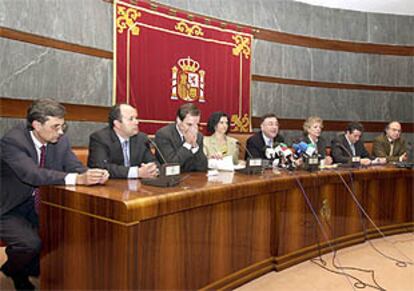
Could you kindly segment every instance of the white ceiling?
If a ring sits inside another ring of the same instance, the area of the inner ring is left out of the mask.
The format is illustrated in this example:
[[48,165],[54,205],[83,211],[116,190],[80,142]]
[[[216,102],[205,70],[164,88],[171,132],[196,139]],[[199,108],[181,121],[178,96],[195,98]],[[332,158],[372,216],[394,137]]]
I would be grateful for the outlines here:
[[367,12],[384,13],[391,14],[414,15],[414,0],[294,0],[297,1],[307,3],[313,5],[352,10],[362,11]]

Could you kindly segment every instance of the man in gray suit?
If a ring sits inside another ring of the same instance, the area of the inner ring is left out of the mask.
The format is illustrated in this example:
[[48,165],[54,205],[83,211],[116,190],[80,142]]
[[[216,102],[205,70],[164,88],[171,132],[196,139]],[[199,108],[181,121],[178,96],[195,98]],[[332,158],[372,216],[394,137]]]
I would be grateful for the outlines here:
[[89,148],[88,167],[95,167],[104,168],[109,171],[111,178],[148,178],[155,177],[158,173],[158,164],[155,157],[150,152],[148,143],[149,141],[148,136],[138,130],[138,117],[137,110],[133,107],[127,104],[118,104],[113,106],[109,114],[109,126],[102,129],[94,133],[90,137]]
[[198,131],[198,127],[200,120],[200,111],[193,103],[186,103],[181,105],[176,114],[176,122],[160,129],[156,132],[155,141],[162,155],[156,154],[159,160],[164,163],[179,163],[181,167],[181,172],[200,171],[207,171],[207,159],[203,151],[203,135]]
[[1,180],[0,206],[0,237],[7,245],[6,251],[8,259],[0,269],[6,276],[11,277],[17,290],[30,290],[35,289],[28,276],[39,276],[39,255],[41,247],[41,243],[38,232],[39,193],[38,187],[44,185],[83,185],[102,184],[106,182],[109,176],[107,170],[93,169],[86,169],[77,158],[72,151],[68,140],[64,133],[66,125],[64,120],[65,108],[57,102],[49,99],[41,99],[33,102],[27,113],[27,125],[20,124],[4,135],[0,142],[1,168],[0,172]]

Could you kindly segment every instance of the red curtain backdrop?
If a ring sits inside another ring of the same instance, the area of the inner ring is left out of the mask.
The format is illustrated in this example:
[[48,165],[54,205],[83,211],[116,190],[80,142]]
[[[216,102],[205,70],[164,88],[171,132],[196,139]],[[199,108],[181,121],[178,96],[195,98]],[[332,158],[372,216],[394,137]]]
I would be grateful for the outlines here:
[[115,51],[114,74],[114,98],[116,102],[126,102],[137,108],[140,121],[140,130],[150,134],[166,124],[175,121],[176,110],[182,103],[193,102],[201,109],[201,125],[205,125],[210,114],[215,111],[223,111],[229,114],[231,121],[231,132],[249,132],[251,128],[250,89],[251,46],[253,38],[249,30],[200,17],[195,17],[186,13],[160,6],[144,1],[130,1],[116,1],[114,9]]

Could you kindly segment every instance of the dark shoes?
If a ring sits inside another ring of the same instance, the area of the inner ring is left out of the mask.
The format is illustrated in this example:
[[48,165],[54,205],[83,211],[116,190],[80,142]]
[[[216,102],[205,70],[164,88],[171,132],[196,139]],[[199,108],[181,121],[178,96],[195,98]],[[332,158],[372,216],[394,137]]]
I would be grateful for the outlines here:
[[35,290],[35,286],[31,283],[28,277],[29,276],[13,276],[15,277],[11,277],[13,281],[15,289],[18,290]]
[[14,284],[15,289],[19,291],[28,290],[35,290],[35,286],[30,282],[29,277],[24,275],[10,276],[5,269],[4,266],[0,269],[7,277],[8,277],[12,279]]

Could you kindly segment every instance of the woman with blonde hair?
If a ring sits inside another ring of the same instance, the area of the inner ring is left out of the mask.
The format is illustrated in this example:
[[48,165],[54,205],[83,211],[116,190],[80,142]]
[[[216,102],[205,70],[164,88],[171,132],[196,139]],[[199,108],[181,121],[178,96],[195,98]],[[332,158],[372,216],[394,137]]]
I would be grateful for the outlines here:
[[327,144],[325,138],[321,137],[321,133],[323,128],[323,121],[320,117],[316,116],[311,116],[305,121],[303,126],[304,134],[303,141],[308,144],[313,144],[315,147],[317,152],[321,157],[324,161],[325,165],[329,165],[332,164],[332,158],[326,155],[326,148]]

